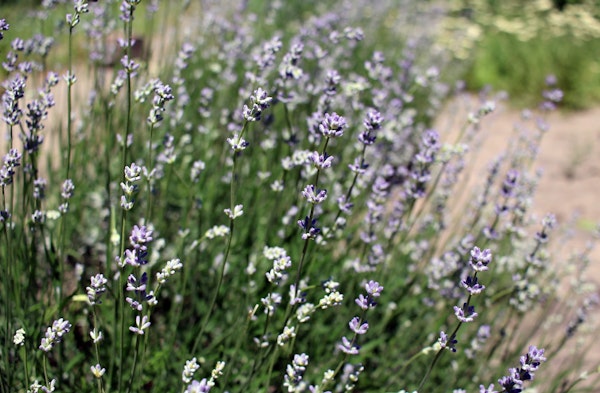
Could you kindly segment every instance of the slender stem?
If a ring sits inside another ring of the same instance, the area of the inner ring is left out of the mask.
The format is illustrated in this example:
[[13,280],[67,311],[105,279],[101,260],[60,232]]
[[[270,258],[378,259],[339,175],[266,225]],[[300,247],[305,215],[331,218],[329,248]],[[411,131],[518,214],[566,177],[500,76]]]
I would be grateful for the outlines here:
[[[149,134],[150,134],[148,142],[148,150],[147,169],[149,174],[151,175],[154,167],[152,160],[152,144],[154,128],[154,124],[149,125]],[[147,203],[146,216],[146,220],[150,221],[152,210],[152,177],[153,176],[149,176],[148,180],[147,189]]]
[[444,350],[445,349],[442,349],[437,352],[435,357],[434,358],[425,375],[421,381],[417,389],[417,391],[421,391],[430,374],[434,367]]
[[48,387],[49,383],[47,371],[47,359],[45,355],[43,358],[43,371],[45,383],[46,387],[47,385]]
[[128,383],[126,393],[130,392],[132,387],[138,361],[139,353],[139,348],[140,344],[139,343],[140,341],[137,334],[136,333],[135,340],[135,345],[133,361],[133,365],[131,369],[130,377]]
[[[216,287],[208,310],[205,315],[199,332],[192,348],[192,354],[195,352],[201,340],[210,318],[212,315],[224,277],[226,265],[229,258],[233,236],[234,228],[234,218],[230,217],[229,234],[225,254],[219,274],[218,282]],[[234,151],[233,156],[233,163],[230,181],[230,210],[233,214],[235,207],[235,178],[236,174],[237,152]],[[245,122],[237,140],[241,140],[249,122]]]
[[[6,244],[6,253],[7,253],[3,259],[4,275],[3,282],[4,280],[4,291],[3,295],[6,299],[10,297],[11,279],[11,268],[10,270],[11,262],[9,256],[12,248],[7,226],[10,225],[10,221],[4,223],[3,228],[3,232]],[[5,318],[5,328],[6,333],[4,339],[4,353],[7,355],[10,347],[10,340],[11,324],[10,324],[12,317],[10,303],[11,302],[4,300],[6,320]],[[2,200],[3,210],[6,210],[6,202],[5,187],[2,185]],[[10,375],[11,371],[11,367],[8,356],[4,356],[5,364],[5,368]]]
[[30,385],[29,370],[27,350],[26,349],[23,351],[24,355],[24,367],[26,386],[29,387]]
[[[131,73],[127,71],[127,93],[126,116],[126,121],[125,134],[123,139],[122,154],[122,162],[121,171],[122,169],[121,181],[125,182],[125,174],[123,168],[127,165],[128,147],[128,137],[130,133],[131,123],[132,92]],[[124,356],[124,338],[125,334],[124,311],[125,305],[123,301],[118,301],[117,303],[120,310],[120,341],[119,356],[120,362],[118,382],[118,389],[121,393],[122,391]],[[126,47],[127,57],[130,58],[131,50],[132,28],[133,12],[135,8],[131,7],[129,13],[129,21],[125,21],[124,27],[127,34],[127,45]],[[125,227],[127,211],[123,209],[121,215],[121,224],[119,256],[123,257],[125,246]],[[119,276],[119,287],[117,291],[118,297],[122,297],[121,292],[123,285],[122,272]]]
[[66,166],[66,170],[65,179],[69,179],[70,173],[72,141],[72,96],[72,82],[73,78],[72,61],[72,51],[73,53],[72,43],[73,27],[70,27],[69,31],[68,48],[68,70],[67,93],[67,147]]

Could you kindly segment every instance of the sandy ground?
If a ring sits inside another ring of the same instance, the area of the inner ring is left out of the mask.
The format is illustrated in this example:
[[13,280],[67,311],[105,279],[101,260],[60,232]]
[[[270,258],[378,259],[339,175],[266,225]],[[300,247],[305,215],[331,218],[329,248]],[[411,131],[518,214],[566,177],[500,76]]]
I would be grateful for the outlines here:
[[[544,120],[548,127],[542,138],[536,160],[532,164],[531,169],[542,173],[531,208],[540,223],[542,217],[548,213],[554,213],[559,225],[572,225],[574,230],[569,248],[561,251],[561,255],[582,251],[592,236],[593,229],[600,224],[600,202],[598,195],[600,188],[600,106],[589,110],[567,113],[555,111],[543,116]],[[489,164],[507,149],[523,131],[530,133],[536,131],[535,112],[528,120],[524,119],[522,110],[513,109],[499,103],[492,114],[482,119],[479,130],[470,148],[467,167],[465,172],[469,174],[468,188],[479,186]],[[465,121],[468,113],[476,110],[480,105],[475,97],[468,96],[449,102],[436,122],[436,129],[440,130],[445,140],[452,140],[457,131]],[[591,251],[590,258],[598,263],[592,263],[590,273],[600,284],[600,245]]]

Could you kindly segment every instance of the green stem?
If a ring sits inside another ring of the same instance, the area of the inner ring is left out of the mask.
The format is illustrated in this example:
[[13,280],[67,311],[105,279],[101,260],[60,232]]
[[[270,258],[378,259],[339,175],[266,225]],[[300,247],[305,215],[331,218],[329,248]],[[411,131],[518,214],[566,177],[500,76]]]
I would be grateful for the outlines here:
[[131,390],[136,371],[138,358],[139,356],[139,343],[140,341],[137,334],[136,333],[135,340],[135,345],[133,361],[133,365],[131,369],[130,377],[128,383],[126,393],[129,393]]
[[[194,354],[201,340],[210,318],[212,315],[224,277],[226,265],[228,261],[230,253],[234,229],[234,218],[230,218],[229,233],[225,254],[219,274],[218,282],[216,287],[208,310],[204,318],[199,332],[192,348],[192,355]],[[230,209],[233,214],[235,206],[235,181],[237,157],[237,152],[233,152],[233,163],[230,184]],[[239,137],[240,141],[243,134],[247,127],[248,122],[245,122]]]
[[[147,168],[149,174],[151,174],[154,167],[152,160],[152,144],[154,128],[154,124],[151,124],[149,131],[148,151]],[[152,176],[149,176],[147,186],[147,197],[146,220],[150,222],[152,210]]]
[[[127,71],[127,93],[126,116],[126,121],[125,134],[122,141],[123,145],[122,150],[121,182],[125,183],[125,176],[124,169],[127,164],[128,148],[128,137],[131,127],[132,88],[131,79],[131,73]],[[118,391],[122,392],[124,356],[124,337],[125,333],[124,312],[125,305],[123,300],[117,302],[120,312],[120,341],[119,356],[120,362],[118,382]],[[132,6],[129,13],[129,21],[125,21],[124,27],[127,37],[126,55],[130,59],[131,50],[132,28],[133,13],[134,9]],[[121,216],[121,226],[119,256],[123,258],[125,246],[125,225],[127,212],[123,208]],[[119,276],[119,287],[117,291],[118,298],[121,298],[121,291],[123,287],[123,271]]]

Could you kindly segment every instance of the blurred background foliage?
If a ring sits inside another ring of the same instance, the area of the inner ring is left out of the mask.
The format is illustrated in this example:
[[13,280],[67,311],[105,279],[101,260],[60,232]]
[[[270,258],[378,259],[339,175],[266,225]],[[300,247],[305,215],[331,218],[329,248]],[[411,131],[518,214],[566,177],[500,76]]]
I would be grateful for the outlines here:
[[[470,90],[477,91],[486,86],[505,91],[512,97],[511,104],[518,106],[530,106],[535,104],[544,86],[546,75],[555,75],[559,86],[565,93],[563,109],[584,109],[600,102],[600,0],[451,0],[439,2],[440,13],[448,13],[442,28],[438,35],[437,46],[432,46],[433,50],[450,49],[456,64],[452,69],[464,73],[462,77]],[[284,5],[288,12],[278,14],[292,16],[275,24],[283,28],[290,23],[299,23],[316,8],[327,8],[327,2],[303,1],[288,1]],[[0,0],[0,12],[2,17],[15,21],[39,4],[41,0]],[[391,48],[390,41],[404,42],[405,36],[398,37],[398,30],[385,23],[380,28],[381,47]],[[13,24],[9,38],[30,36],[40,30],[39,24]],[[268,13],[268,2],[261,0],[249,0],[243,4],[258,15]],[[61,20],[49,20],[44,28],[43,34],[52,34],[52,30],[61,29]],[[60,53],[55,55],[54,63],[61,63]],[[375,8],[368,12],[377,14],[379,10]],[[386,19],[394,21],[394,14]],[[400,56],[402,45],[396,54]],[[420,2],[416,1],[414,7],[418,7]],[[424,3],[436,3],[432,0]]]
[[446,29],[455,33],[462,32],[463,39],[458,42],[446,42],[458,58],[463,59],[470,64],[465,79],[470,89],[477,90],[488,84],[496,89],[506,90],[512,98],[511,103],[521,106],[533,104],[544,86],[545,77],[550,74],[555,75],[559,86],[565,93],[564,107],[568,109],[583,109],[597,103],[600,98],[600,39],[600,0],[538,0],[530,1],[508,0],[458,0],[449,3],[449,17],[446,23]]

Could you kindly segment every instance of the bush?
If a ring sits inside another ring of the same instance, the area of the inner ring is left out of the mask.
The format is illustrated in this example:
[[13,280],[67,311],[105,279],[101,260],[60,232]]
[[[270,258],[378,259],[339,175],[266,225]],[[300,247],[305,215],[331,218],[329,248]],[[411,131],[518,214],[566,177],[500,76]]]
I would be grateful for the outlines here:
[[[475,131],[495,107],[487,101],[468,117],[454,143],[430,128],[452,84],[458,71],[436,44],[437,26],[444,14],[430,2],[380,1],[375,9],[359,1],[313,2],[297,9],[286,3],[170,2],[169,12],[129,1],[118,7],[111,0],[94,4],[75,3],[62,36],[55,39],[69,59],[61,76],[39,65],[44,79],[35,93],[37,69],[43,39],[13,40],[6,54],[3,100],[8,149],[0,175],[2,284],[0,291],[2,391],[286,391],[383,391],[460,392],[470,390],[515,392],[535,384],[551,391],[575,391],[588,367],[581,349],[576,360],[563,367],[557,359],[571,359],[570,344],[586,337],[581,326],[597,301],[594,287],[579,273],[565,302],[559,290],[570,278],[552,259],[552,243],[561,243],[552,214],[534,223],[529,204],[538,176],[530,170],[535,148],[546,128],[542,122],[481,174],[481,185],[469,205],[460,207],[462,172]],[[104,64],[113,30],[125,31],[123,56],[113,71]],[[143,31],[144,60],[130,57],[138,31]],[[548,90],[543,108],[548,111],[562,98],[559,90]],[[547,378],[532,379],[547,358],[554,369]],[[588,262],[583,253],[567,264],[582,271]],[[89,60],[76,49],[88,48]]]

